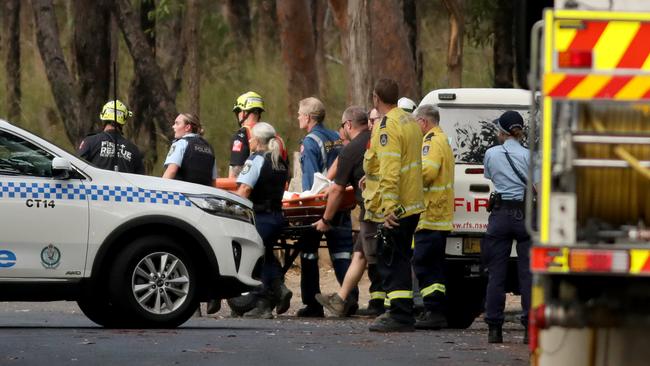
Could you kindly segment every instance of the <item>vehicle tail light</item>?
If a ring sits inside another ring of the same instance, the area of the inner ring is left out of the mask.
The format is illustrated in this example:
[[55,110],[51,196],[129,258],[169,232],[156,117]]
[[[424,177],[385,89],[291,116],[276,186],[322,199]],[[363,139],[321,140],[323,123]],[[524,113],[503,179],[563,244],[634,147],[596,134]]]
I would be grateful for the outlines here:
[[566,50],[558,53],[558,66],[561,68],[579,68],[588,69],[592,68],[593,62],[593,55],[591,50]]
[[575,272],[602,272],[609,273],[614,272],[623,273],[627,273],[629,268],[629,254],[625,251],[603,250],[575,249],[571,251],[569,259],[569,268]]
[[465,168],[465,173],[468,174],[484,174],[484,168],[467,168],[466,170]]
[[568,249],[555,247],[535,247],[532,249],[531,260],[531,269],[534,271],[540,271],[544,272],[549,271],[564,271],[568,269],[566,259],[568,256]]

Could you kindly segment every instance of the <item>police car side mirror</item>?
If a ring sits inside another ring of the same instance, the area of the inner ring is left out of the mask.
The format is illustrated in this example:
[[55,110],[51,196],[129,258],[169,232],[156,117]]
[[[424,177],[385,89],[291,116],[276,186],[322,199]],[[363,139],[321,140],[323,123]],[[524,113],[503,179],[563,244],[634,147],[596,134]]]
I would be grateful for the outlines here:
[[52,161],[52,175],[54,179],[60,180],[64,180],[69,178],[72,169],[70,161],[66,159],[58,157],[55,157]]

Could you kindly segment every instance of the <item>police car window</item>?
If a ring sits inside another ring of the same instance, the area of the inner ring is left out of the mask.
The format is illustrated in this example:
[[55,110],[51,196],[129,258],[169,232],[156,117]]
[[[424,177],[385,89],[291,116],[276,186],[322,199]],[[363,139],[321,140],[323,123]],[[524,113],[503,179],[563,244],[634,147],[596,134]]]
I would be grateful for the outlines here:
[[44,150],[21,138],[0,130],[0,175],[24,175],[44,177],[52,177],[51,167],[53,156]]
[[[482,164],[485,153],[487,149],[498,144],[497,135],[498,130],[493,121],[501,115],[507,109],[491,109],[487,108],[483,109],[469,108],[440,108],[441,127],[448,136],[456,159],[456,163],[475,164]],[[526,124],[526,130],[529,119],[529,110],[517,110],[523,117]]]

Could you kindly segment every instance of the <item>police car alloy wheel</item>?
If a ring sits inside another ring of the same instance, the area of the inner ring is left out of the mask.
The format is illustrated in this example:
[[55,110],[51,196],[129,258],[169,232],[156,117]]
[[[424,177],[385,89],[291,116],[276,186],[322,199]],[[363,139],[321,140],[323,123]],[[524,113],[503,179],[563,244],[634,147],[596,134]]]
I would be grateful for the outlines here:
[[133,320],[132,327],[144,326],[149,327],[174,327],[180,325],[190,318],[198,306],[197,290],[198,275],[192,259],[174,239],[162,236],[146,236],[129,243],[117,258],[113,267],[110,286],[111,296],[121,311]]
[[178,258],[171,253],[163,252],[157,252],[146,256],[137,265],[132,275],[132,291],[139,304],[146,310],[154,314],[168,314],[179,308],[187,298],[190,284],[190,280],[188,271],[184,263]]

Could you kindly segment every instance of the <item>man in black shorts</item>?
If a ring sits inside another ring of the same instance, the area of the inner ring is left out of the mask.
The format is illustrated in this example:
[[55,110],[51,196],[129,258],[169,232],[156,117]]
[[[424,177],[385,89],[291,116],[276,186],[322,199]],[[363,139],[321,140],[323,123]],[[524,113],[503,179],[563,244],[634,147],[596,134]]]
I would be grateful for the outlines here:
[[360,224],[360,232],[354,247],[354,254],[341,288],[337,293],[316,295],[317,301],[337,316],[346,316],[352,301],[347,301],[349,296],[353,292],[362,276],[367,264],[369,265],[369,276],[371,280],[371,301],[368,309],[375,315],[383,310],[383,305],[385,294],[381,289],[381,281],[377,278],[376,262],[377,243],[375,237],[377,230],[377,225],[372,222],[363,220],[365,214],[361,189],[358,184],[364,176],[363,165],[364,155],[370,139],[370,132],[368,128],[368,116],[362,107],[353,106],[346,109],[343,114],[341,125],[350,142],[340,152],[338,158],[338,166],[333,185],[330,186],[326,210],[321,220],[314,224],[319,231],[324,232],[330,229],[330,221],[334,216],[341,203],[346,186],[351,184],[355,191],[355,198],[361,209],[359,218]]

